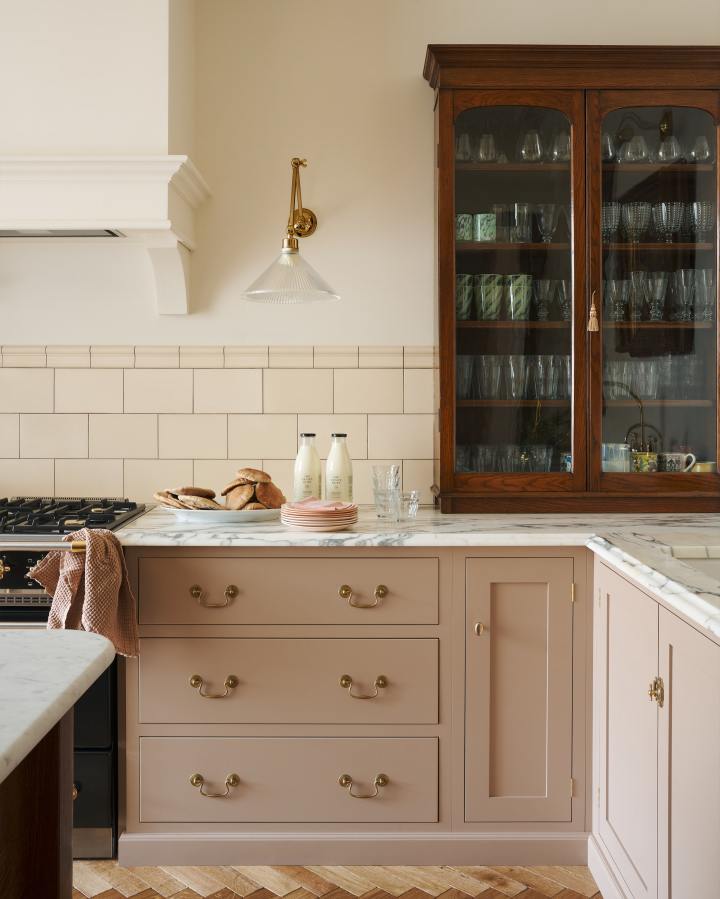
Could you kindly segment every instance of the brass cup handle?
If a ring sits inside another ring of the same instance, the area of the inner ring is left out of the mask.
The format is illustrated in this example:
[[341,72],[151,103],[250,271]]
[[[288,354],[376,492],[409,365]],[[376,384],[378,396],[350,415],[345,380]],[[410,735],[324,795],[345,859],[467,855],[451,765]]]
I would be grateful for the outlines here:
[[189,780],[193,787],[198,787],[202,796],[209,798],[223,798],[228,796],[231,788],[237,786],[240,782],[240,778],[236,773],[228,774],[225,780],[225,791],[221,793],[211,793],[204,790],[205,779],[201,774],[197,773],[191,776]]
[[375,587],[374,594],[374,601],[369,603],[356,602],[351,585],[343,584],[338,591],[338,595],[343,599],[347,600],[350,606],[357,608],[372,608],[378,605],[380,601],[388,595],[389,591],[386,585],[380,584]]
[[229,695],[231,690],[238,686],[239,682],[238,678],[233,675],[228,675],[224,682],[225,689],[223,693],[211,693],[203,692],[203,688],[204,682],[202,677],[197,674],[193,674],[189,679],[190,686],[198,690],[201,697],[211,699],[223,698]]
[[373,699],[377,697],[381,689],[385,689],[388,685],[388,679],[383,675],[377,676],[374,682],[374,693],[366,694],[361,694],[353,693],[353,678],[349,675],[345,674],[339,679],[339,684],[342,688],[346,689],[351,697],[357,699]]
[[358,794],[353,792],[353,778],[348,774],[343,774],[338,779],[338,784],[342,787],[347,789],[348,793],[352,798],[363,799],[371,799],[378,796],[381,788],[387,786],[389,782],[389,777],[385,774],[377,774],[373,782],[374,788],[374,792],[370,794]]
[[237,597],[239,593],[238,587],[232,584],[228,585],[224,591],[225,602],[215,603],[208,602],[203,599],[204,591],[200,585],[195,584],[191,586],[189,591],[191,596],[201,605],[208,608],[218,608],[228,606],[231,600]]

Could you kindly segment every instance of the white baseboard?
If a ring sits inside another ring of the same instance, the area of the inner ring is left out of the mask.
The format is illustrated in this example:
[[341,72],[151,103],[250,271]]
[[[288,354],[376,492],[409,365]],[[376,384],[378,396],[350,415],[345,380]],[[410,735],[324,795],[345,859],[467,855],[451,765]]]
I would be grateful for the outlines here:
[[587,864],[604,899],[633,899],[624,892],[620,886],[609,865],[601,848],[593,834],[588,836],[588,857]]
[[588,833],[397,833],[251,833],[205,832],[175,833],[124,833],[119,838],[118,859],[122,866],[162,865],[343,864],[424,865],[445,864],[468,865],[487,864],[514,865],[584,865],[587,861]]

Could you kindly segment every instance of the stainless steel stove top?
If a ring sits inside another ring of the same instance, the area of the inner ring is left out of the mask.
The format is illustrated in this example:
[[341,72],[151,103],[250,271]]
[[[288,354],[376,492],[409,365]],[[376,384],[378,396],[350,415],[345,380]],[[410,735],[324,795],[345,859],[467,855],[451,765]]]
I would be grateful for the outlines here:
[[144,511],[145,506],[126,499],[116,498],[46,497],[13,497],[0,500],[0,546],[18,541],[30,541],[40,543],[56,541],[59,535],[71,533],[84,527],[114,530]]

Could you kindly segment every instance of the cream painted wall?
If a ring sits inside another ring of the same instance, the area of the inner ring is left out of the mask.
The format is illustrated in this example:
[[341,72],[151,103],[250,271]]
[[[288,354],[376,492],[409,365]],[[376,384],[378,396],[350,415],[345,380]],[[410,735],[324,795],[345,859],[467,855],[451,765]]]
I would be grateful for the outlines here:
[[[432,93],[420,75],[427,42],[720,43],[720,4],[715,0],[697,0],[681,15],[675,0],[629,3],[624,0],[483,0],[308,0],[303,5],[284,0],[198,0],[196,15],[196,161],[214,193],[200,212],[198,251],[194,254],[192,316],[158,320],[150,300],[150,272],[140,251],[119,243],[95,247],[0,245],[0,296],[4,343],[428,344],[433,341],[434,245]],[[25,135],[34,134],[33,152],[57,152],[52,136],[59,124],[58,95],[73,96],[85,77],[98,79],[103,72],[103,51],[88,39],[82,64],[74,57],[63,68],[64,48],[87,8],[98,3],[117,10],[111,0],[67,0],[63,3],[2,0],[3,20],[22,21],[26,7],[43,7],[45,34],[29,49],[39,75],[21,87],[19,100],[0,99],[4,125],[0,147],[26,152]],[[238,295],[277,254],[286,216],[290,156],[300,153],[310,160],[304,176],[304,197],[320,218],[319,232],[302,245],[308,259],[343,294],[343,302],[328,307],[262,308],[243,303]],[[157,86],[143,68],[144,35],[132,34],[122,59],[110,52],[111,93],[121,72],[131,82],[138,103]],[[66,151],[104,149],[76,144],[97,139],[85,105],[63,138]],[[5,49],[20,72],[24,46],[17,27],[15,39],[0,38],[0,70],[5,85],[11,83]],[[120,6],[142,7],[152,30],[158,0],[124,0]],[[34,108],[49,120],[34,132],[28,125],[35,93],[40,98]],[[42,62],[45,47],[56,64]],[[121,141],[113,150],[131,152]]]

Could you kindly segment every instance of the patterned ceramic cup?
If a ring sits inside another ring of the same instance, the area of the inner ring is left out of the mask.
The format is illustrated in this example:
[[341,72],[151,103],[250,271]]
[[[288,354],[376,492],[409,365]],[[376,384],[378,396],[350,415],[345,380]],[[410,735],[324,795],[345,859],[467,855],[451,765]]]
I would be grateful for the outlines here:
[[479,318],[483,320],[500,320],[503,299],[505,275],[494,274],[480,274],[478,284],[478,304]]
[[456,274],[456,316],[457,320],[468,320],[474,318],[474,299],[476,276],[471,274],[462,274]]
[[658,453],[658,470],[666,472],[687,472],[691,470],[696,462],[696,457],[691,453],[668,453]]
[[513,274],[508,276],[507,283],[507,293],[509,317],[512,320],[529,320],[531,298],[532,294],[532,276],[528,274]]
[[497,226],[495,213],[478,213],[473,216],[473,240],[480,242],[493,242],[496,240]]
[[654,452],[639,452],[633,451],[632,455],[633,467],[633,471],[637,473],[650,473],[658,471],[658,454]]
[[455,218],[456,228],[456,240],[461,241],[471,241],[473,234],[473,218],[472,214],[466,214],[456,214]]

